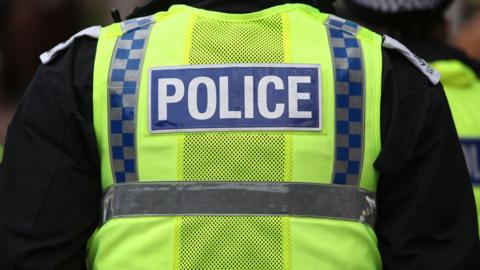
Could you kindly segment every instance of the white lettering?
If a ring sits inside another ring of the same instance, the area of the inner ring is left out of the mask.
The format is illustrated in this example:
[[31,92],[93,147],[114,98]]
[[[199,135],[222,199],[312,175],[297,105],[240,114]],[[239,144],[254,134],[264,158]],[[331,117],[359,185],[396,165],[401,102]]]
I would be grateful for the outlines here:
[[[168,119],[168,109],[167,107],[169,103],[176,103],[180,101],[184,97],[185,91],[185,87],[183,83],[180,79],[172,78],[166,78],[164,79],[159,79],[158,82],[158,120],[164,121]],[[171,96],[168,95],[168,86],[173,86],[175,90],[173,95]]]
[[244,81],[244,88],[245,102],[244,100],[245,106],[245,118],[248,119],[253,119],[254,117],[254,77],[252,76],[245,76]]
[[274,110],[270,111],[268,107],[268,100],[267,96],[268,88],[269,84],[273,84],[275,90],[284,90],[284,84],[280,77],[274,76],[264,76],[260,81],[258,87],[258,107],[261,115],[268,119],[277,119],[281,117],[285,109],[285,105],[281,103],[277,103]]
[[[179,78],[158,78],[158,86],[156,90],[158,94],[158,108],[155,108],[159,121],[169,121],[169,113],[172,114],[172,110],[184,102],[191,120],[207,120],[215,118],[222,119],[250,119],[261,118],[274,120],[283,119],[288,126],[288,119],[312,119],[315,115],[312,106],[321,105],[311,101],[317,95],[311,91],[312,83],[315,80],[313,76],[291,76],[267,75],[263,77],[251,74],[246,76],[241,76],[233,74],[229,76],[223,74],[217,77],[201,76],[192,78],[190,82],[185,82]],[[243,98],[239,98],[243,90]]]
[[310,93],[298,93],[298,84],[311,84],[311,77],[305,76],[288,76],[288,83],[289,87],[288,91],[289,97],[289,118],[302,118],[312,119],[312,111],[298,111],[298,100],[310,100]]
[[[197,77],[192,80],[189,85],[188,90],[188,106],[189,112],[192,117],[197,120],[207,120],[213,117],[216,111],[216,100],[217,98],[215,82],[211,78],[205,77]],[[207,93],[206,108],[205,112],[200,112],[198,106],[198,92],[200,85],[205,85]]]
[[242,114],[241,111],[230,111],[229,108],[229,79],[227,76],[223,76],[219,78],[220,84],[220,119],[238,119],[242,118]]

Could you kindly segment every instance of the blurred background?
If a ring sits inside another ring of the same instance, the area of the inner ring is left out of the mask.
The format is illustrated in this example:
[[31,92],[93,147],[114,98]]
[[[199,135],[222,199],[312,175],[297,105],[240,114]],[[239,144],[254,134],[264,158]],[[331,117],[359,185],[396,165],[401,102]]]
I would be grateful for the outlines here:
[[[131,13],[135,7],[145,4],[147,0],[25,0],[0,0],[0,144],[3,144],[7,126],[23,93],[27,87],[39,63],[39,55],[59,43],[67,39],[75,33],[86,27],[93,25],[107,25],[111,23],[110,10],[115,7],[120,11],[123,17]],[[480,61],[480,0],[455,0],[447,15],[450,21],[450,43],[465,50],[470,56]],[[343,8],[342,0],[338,0],[335,6],[339,9]]]
[[143,4],[148,0],[23,0],[0,0],[0,145],[3,145],[7,127],[18,103],[40,63],[39,55],[65,40],[80,30],[93,25],[107,25],[113,22],[109,12],[114,7],[118,9],[124,17],[132,11],[135,6]]

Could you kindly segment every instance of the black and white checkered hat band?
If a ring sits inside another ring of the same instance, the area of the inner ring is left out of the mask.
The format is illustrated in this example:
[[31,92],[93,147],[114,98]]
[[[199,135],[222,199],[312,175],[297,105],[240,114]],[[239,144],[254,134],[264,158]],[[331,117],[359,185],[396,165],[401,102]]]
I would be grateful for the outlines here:
[[421,11],[432,10],[437,8],[446,2],[446,0],[351,0],[353,3],[366,8],[382,12],[389,13],[407,12],[416,11]]

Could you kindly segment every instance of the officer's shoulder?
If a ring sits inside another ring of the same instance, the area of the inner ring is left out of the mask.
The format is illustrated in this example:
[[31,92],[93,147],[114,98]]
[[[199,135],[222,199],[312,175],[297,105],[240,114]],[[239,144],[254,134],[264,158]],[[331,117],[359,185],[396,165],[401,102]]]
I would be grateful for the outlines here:
[[[402,44],[398,41],[392,38],[387,35],[384,35],[382,45],[385,49],[390,50],[394,50],[398,52],[405,57],[429,79],[432,84],[437,85],[440,81],[440,74],[435,70],[424,60],[420,58],[410,51],[406,46]],[[371,33],[375,33],[367,28],[363,27],[356,23],[334,15],[330,15],[325,23],[329,28],[334,28],[341,31],[349,34],[356,37],[359,32],[361,27],[365,33],[367,30]]]
[[383,35],[383,41],[382,46],[387,50],[395,51],[404,57],[424,75],[425,75],[432,84],[437,85],[440,81],[440,73],[432,67],[424,60],[416,55],[404,45],[397,40],[387,35]]
[[[54,60],[60,53],[66,50],[74,44],[79,39],[86,37],[97,39],[99,39],[102,28],[101,26],[92,26],[81,31],[77,33],[71,37],[66,41],[59,44],[53,48],[46,52],[41,55],[40,59],[43,64],[47,64]],[[107,30],[110,29],[114,29],[113,32],[123,34],[130,32],[137,29],[141,29],[155,22],[154,16],[148,16],[130,19],[122,22],[113,24],[103,28]]]
[[92,26],[81,31],[77,33],[71,37],[67,40],[57,45],[48,51],[47,51],[40,55],[40,59],[43,64],[48,64],[52,61],[64,51],[71,47],[72,45],[80,39],[87,37],[95,39],[99,39],[101,27],[99,26]]

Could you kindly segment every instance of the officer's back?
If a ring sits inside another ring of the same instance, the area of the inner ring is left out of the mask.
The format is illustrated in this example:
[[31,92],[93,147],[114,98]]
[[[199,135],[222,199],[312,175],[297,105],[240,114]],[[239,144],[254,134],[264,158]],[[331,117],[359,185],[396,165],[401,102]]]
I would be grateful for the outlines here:
[[[38,169],[40,161],[28,167],[28,171],[37,171],[35,186],[59,177],[45,193],[37,192],[36,197],[47,198],[44,207],[36,214],[44,221],[35,231],[43,232],[13,251],[4,251],[7,265],[30,265],[39,246],[48,253],[50,269],[60,268],[65,257],[81,258],[83,254],[49,244],[53,232],[79,250],[96,227],[88,245],[88,262],[93,269],[379,269],[419,269],[430,269],[439,253],[421,254],[426,247],[439,245],[448,250],[463,246],[449,263],[452,269],[469,264],[468,252],[472,249],[468,236],[477,231],[468,224],[449,224],[453,213],[467,219],[473,218],[471,195],[463,189],[468,183],[460,149],[452,138],[453,125],[443,98],[436,73],[416,60],[412,63],[399,53],[382,49],[382,37],[355,23],[320,12],[309,4],[286,4],[247,14],[221,13],[180,5],[146,17],[136,18],[104,28],[90,28],[77,36],[79,40],[57,48],[41,56],[45,65],[32,87],[38,89],[46,77],[55,100],[62,100],[59,110],[75,123],[62,126],[63,118],[53,121],[64,128],[62,141],[72,142],[71,130],[80,129],[89,142],[96,141],[98,149],[89,147],[80,151],[70,144],[63,144],[73,165],[64,166],[64,157],[59,158],[57,169]],[[88,70],[94,74],[76,74],[74,88],[65,92],[91,96],[93,102],[70,107],[62,105],[77,97],[57,90],[65,80],[57,69],[70,61],[89,61]],[[22,122],[37,91],[31,89],[11,133],[35,140],[49,138],[44,128],[38,138]],[[12,164],[13,160],[30,154],[20,151],[9,155],[13,144],[8,142],[4,167],[1,172],[3,184],[14,195],[16,189],[8,185],[10,179],[20,179],[19,172]],[[85,36],[98,37],[94,60],[68,60],[76,48],[83,50]],[[100,198],[82,178],[100,178],[102,193],[99,223],[94,217],[98,210],[89,206]],[[452,206],[426,194],[425,190],[466,198],[464,205]],[[78,217],[51,208],[52,202],[68,202],[81,209]],[[460,229],[465,233],[447,242],[437,242],[439,228],[448,232]],[[443,215],[432,214],[425,217],[425,224],[417,224],[419,215],[429,211],[432,204],[443,206]],[[88,170],[80,170],[76,164],[92,154],[99,156],[99,165],[88,164]],[[67,225],[45,226],[54,213],[72,228],[65,233]],[[10,241],[16,245],[23,234],[3,231]],[[390,41],[386,46],[406,54],[400,45]],[[2,228],[13,228],[16,220],[3,222]],[[91,106],[93,113],[85,118],[84,106]],[[461,179],[447,191],[444,187],[456,178]],[[258,9],[257,4],[250,2],[244,10]],[[68,194],[86,204],[72,203]],[[28,182],[31,176],[26,174],[20,181]],[[439,134],[438,120],[445,126]],[[450,151],[453,155],[447,159],[443,154]],[[448,162],[454,170],[444,170]],[[20,214],[20,220],[32,221]]]

